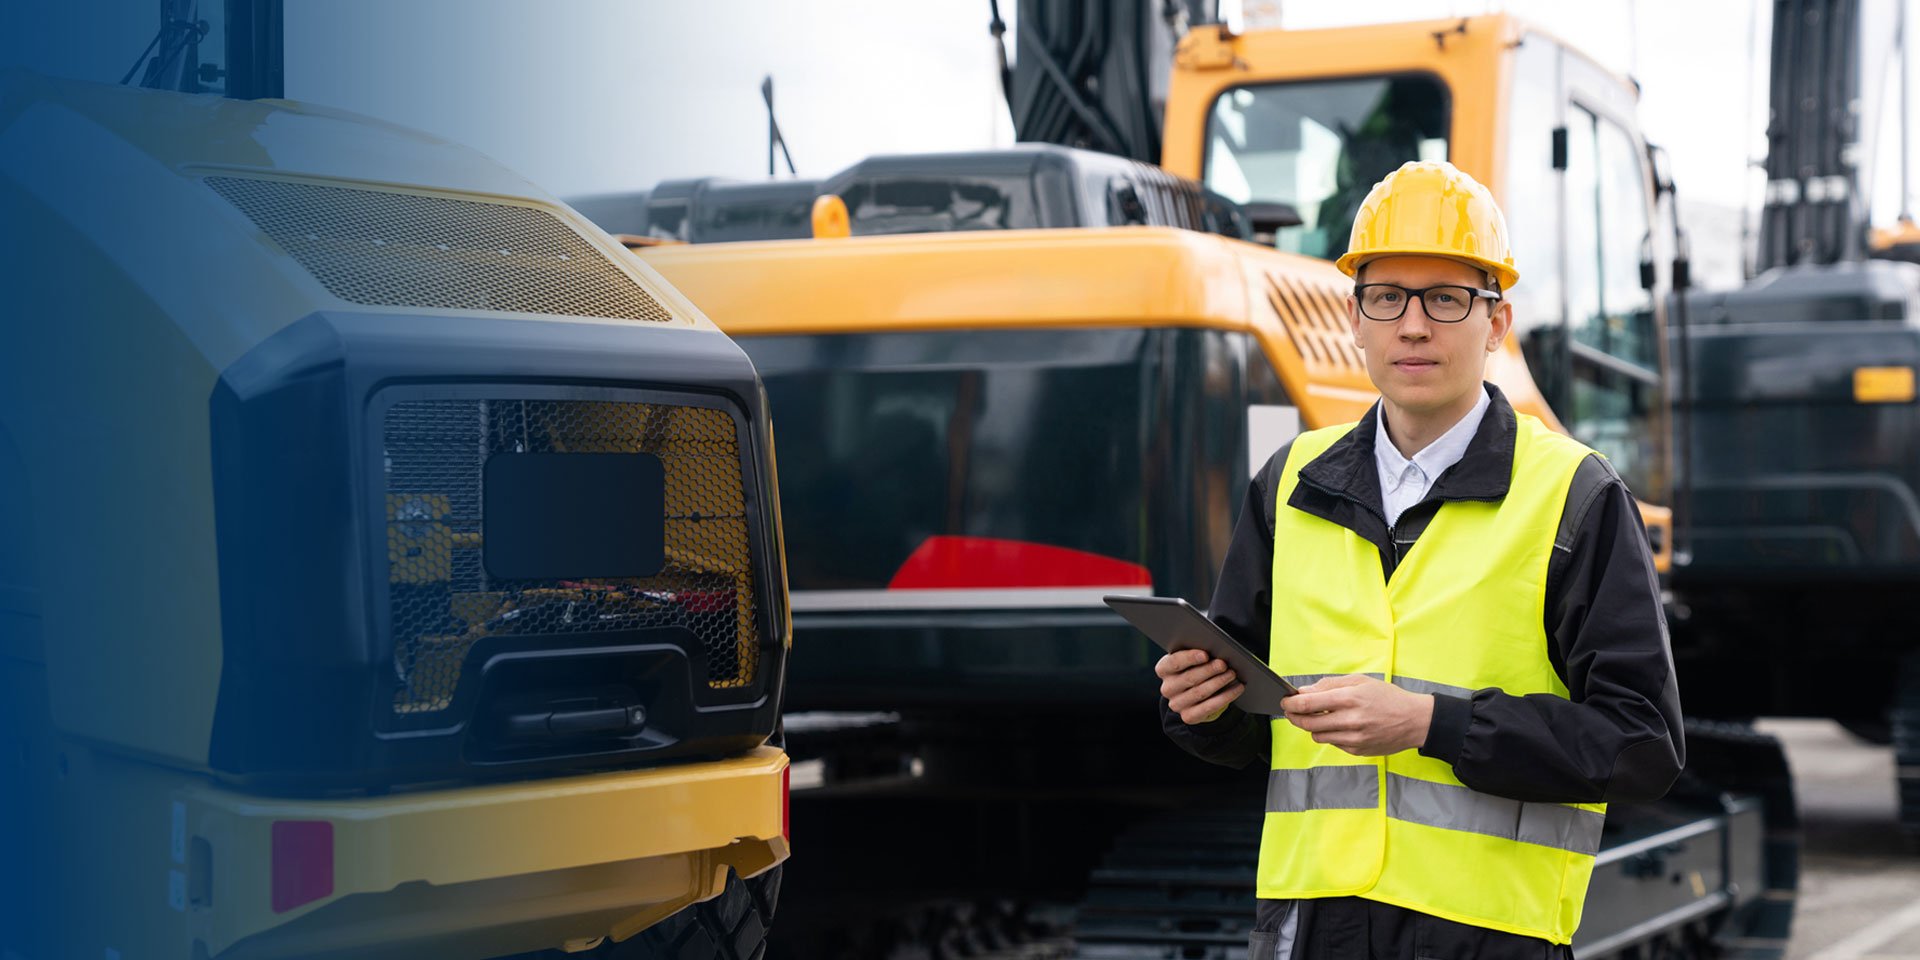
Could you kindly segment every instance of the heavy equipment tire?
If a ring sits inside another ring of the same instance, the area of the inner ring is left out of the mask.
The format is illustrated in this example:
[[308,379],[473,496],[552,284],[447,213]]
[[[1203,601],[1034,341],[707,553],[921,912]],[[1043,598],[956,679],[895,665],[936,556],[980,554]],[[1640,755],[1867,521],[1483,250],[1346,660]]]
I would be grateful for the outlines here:
[[574,959],[584,956],[600,960],[759,960],[764,956],[778,899],[784,865],[778,865],[760,875],[743,880],[730,871],[726,885],[719,896],[691,905],[620,943],[604,943],[590,953],[568,955]]

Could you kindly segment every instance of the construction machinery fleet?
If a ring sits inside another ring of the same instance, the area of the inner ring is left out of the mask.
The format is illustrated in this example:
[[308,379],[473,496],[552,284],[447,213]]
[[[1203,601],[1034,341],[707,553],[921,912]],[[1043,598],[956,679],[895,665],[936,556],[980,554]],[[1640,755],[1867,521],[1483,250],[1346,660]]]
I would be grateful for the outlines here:
[[1911,624],[1911,596],[1920,576],[1920,412],[1914,377],[1920,366],[1920,258],[1911,219],[1889,230],[1869,231],[1872,153],[1863,148],[1875,112],[1862,109],[1868,45],[1887,36],[1868,26],[1872,6],[1849,0],[1776,0],[1774,7],[1766,184],[1751,280],[1736,290],[1697,293],[1685,299],[1688,322],[1674,341],[1686,363],[1685,391],[1677,404],[1691,468],[1690,561],[1676,568],[1675,650],[1690,708],[1720,715],[1831,716],[1865,738],[1895,745],[1900,822],[1920,850],[1920,635]]
[[[808,648],[788,696],[795,717],[858,717],[852,737],[795,738],[792,749],[839,769],[899,773],[881,790],[1003,797],[1033,809],[1060,795],[1138,800],[1083,864],[1070,948],[1085,957],[1238,957],[1250,915],[1258,786],[1199,771],[1164,743],[1153,717],[1152,647],[1099,603],[1114,592],[1208,597],[1247,477],[1295,432],[1355,419],[1375,398],[1346,328],[1345,279],[1332,268],[1365,190],[1406,160],[1445,158],[1490,186],[1507,211],[1528,280],[1513,291],[1518,329],[1488,372],[1516,404],[1605,452],[1639,497],[1662,570],[1673,552],[1664,326],[1673,272],[1655,260],[1669,185],[1635,124],[1635,89],[1561,41],[1508,16],[1309,31],[1247,31],[1159,16],[1159,4],[1032,3],[1021,5],[1020,55],[1007,80],[1017,128],[1060,144],[989,153],[876,159],[823,182],[779,184],[783,216],[755,212],[758,186],[684,181],[639,197],[583,200],[609,230],[636,235],[634,247],[752,355],[784,420],[794,627]],[[1611,810],[1576,949],[1582,956],[1780,956],[1797,886],[1797,821],[1783,752],[1734,712],[1688,725],[1689,772],[1666,802]],[[759,237],[792,237],[806,208],[842,200],[850,236],[753,240],[749,223],[778,224]],[[1079,851],[1069,825],[1021,814],[1008,841]],[[1172,50],[1161,123],[1140,123],[1162,97],[1136,67],[1157,44]],[[837,844],[834,857],[891,862],[881,840],[870,853]],[[726,242],[688,243],[712,223],[739,225]],[[1128,164],[1092,161],[1086,146],[1132,156]],[[1015,896],[1020,876],[1000,876],[993,896]],[[943,897],[963,885],[949,862]]]

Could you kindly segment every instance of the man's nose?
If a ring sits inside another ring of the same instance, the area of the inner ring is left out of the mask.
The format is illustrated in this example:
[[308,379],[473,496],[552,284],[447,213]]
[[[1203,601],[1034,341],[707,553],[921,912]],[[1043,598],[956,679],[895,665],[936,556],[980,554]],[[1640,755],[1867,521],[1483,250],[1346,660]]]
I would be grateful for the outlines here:
[[1423,297],[1411,297],[1397,324],[1397,333],[1401,339],[1421,341],[1430,339],[1432,332],[1432,321],[1425,311]]

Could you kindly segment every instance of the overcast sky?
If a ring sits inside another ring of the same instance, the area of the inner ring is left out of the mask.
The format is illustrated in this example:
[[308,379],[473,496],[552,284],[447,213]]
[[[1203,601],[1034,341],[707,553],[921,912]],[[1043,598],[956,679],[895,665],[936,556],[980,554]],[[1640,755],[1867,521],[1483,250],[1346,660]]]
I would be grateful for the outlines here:
[[[765,176],[766,118],[757,90],[762,75],[774,75],[779,116],[801,175],[825,176],[870,153],[987,147],[1012,139],[997,84],[986,0],[741,0],[723,5],[601,0],[542,5],[516,0],[288,0],[288,95],[374,113],[475,145],[562,195],[641,187],[667,177],[712,174]],[[1573,41],[1605,65],[1641,80],[1644,131],[1671,150],[1686,195],[1734,207],[1759,186],[1746,161],[1764,154],[1765,52],[1770,27],[1765,0],[1684,0],[1569,4],[1555,0],[1370,0],[1366,4],[1248,1],[1246,14],[1256,22],[1302,28],[1508,10]],[[1868,37],[1890,38],[1892,0],[1864,0],[1883,24]],[[1897,180],[1891,154],[1879,166],[1885,188]],[[1748,57],[1754,40],[1761,46],[1760,63]],[[333,51],[353,51],[343,65]]]

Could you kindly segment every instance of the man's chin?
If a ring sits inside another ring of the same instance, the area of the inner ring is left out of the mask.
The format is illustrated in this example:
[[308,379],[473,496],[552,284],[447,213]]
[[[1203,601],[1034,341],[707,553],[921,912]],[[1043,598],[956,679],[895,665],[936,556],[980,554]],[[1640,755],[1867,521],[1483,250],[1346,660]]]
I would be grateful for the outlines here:
[[1465,391],[1448,391],[1435,388],[1431,385],[1421,384],[1409,386],[1391,385],[1381,393],[1393,407],[1410,415],[1421,416],[1446,412],[1463,398]]

